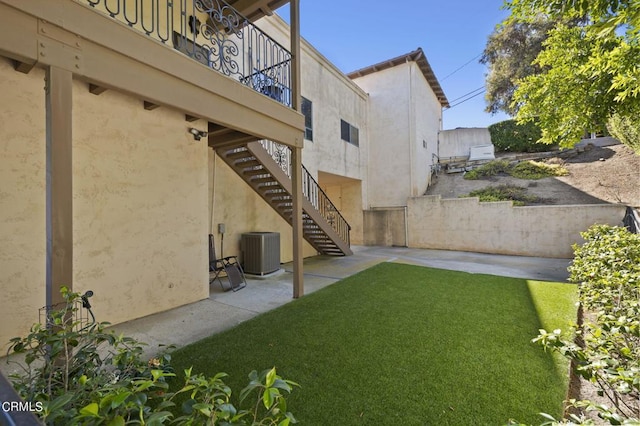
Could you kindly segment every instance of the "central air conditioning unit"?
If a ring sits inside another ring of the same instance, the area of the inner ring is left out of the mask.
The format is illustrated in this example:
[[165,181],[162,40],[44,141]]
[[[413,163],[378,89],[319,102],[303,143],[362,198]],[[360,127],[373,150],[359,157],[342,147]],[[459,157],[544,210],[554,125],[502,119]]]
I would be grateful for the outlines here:
[[241,247],[244,272],[248,274],[263,275],[277,271],[280,267],[280,234],[276,232],[251,232],[249,233],[243,233],[241,237]]

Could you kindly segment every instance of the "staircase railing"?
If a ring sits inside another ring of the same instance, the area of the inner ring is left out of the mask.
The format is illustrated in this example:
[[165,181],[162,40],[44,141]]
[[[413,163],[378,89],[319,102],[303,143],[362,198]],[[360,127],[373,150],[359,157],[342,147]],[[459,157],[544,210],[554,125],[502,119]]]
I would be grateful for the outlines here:
[[[350,244],[350,233],[351,227],[313,177],[303,164],[302,169],[302,186],[303,196],[316,208],[343,240]],[[292,176],[291,169],[291,150],[285,145],[268,140],[261,140],[260,142],[264,149],[268,152],[289,178]]]
[[287,106],[291,106],[291,53],[223,0],[79,0],[138,31],[165,44],[172,45],[175,49],[197,61]]

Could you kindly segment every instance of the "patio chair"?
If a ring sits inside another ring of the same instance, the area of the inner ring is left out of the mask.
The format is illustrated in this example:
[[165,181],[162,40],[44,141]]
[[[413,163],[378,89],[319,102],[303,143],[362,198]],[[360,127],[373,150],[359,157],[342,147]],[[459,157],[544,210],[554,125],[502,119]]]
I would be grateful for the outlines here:
[[[224,291],[233,290],[234,292],[246,287],[246,281],[244,273],[236,256],[229,256],[218,259],[215,252],[214,236],[209,233],[209,262],[210,284],[217,279]],[[226,289],[219,275],[224,271],[229,282],[229,288]],[[215,274],[213,278],[211,278],[211,273]]]

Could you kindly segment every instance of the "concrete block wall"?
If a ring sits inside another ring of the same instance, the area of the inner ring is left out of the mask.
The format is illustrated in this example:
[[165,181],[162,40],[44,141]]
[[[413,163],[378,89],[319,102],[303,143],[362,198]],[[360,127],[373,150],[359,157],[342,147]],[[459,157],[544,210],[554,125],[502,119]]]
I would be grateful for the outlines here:
[[[407,223],[408,247],[435,249],[556,258],[573,258],[572,244],[583,242],[579,234],[595,223],[614,225],[620,225],[625,211],[625,206],[613,204],[514,207],[511,202],[480,202],[477,198],[443,199],[438,195],[409,198],[407,208]],[[390,236],[398,222],[397,211],[365,211],[365,244],[376,245],[392,245]]]
[[457,128],[459,129],[443,130],[439,132],[438,141],[438,155],[441,159],[449,157],[468,156],[470,147],[475,146],[491,144],[491,137],[488,128]]

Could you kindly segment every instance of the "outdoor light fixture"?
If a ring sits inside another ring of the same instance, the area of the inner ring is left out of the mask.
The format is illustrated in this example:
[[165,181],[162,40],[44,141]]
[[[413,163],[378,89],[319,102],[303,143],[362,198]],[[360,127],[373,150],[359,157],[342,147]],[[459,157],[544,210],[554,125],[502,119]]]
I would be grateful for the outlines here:
[[193,136],[194,140],[199,141],[202,137],[206,137],[208,134],[208,132],[202,131],[195,128],[189,128],[189,134],[190,132]]

